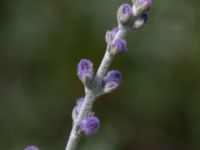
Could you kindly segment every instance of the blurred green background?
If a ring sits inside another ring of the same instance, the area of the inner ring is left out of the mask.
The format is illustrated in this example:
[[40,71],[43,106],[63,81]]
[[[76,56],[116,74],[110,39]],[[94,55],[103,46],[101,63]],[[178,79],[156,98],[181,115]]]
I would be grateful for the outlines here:
[[[33,144],[44,150],[63,150],[71,128],[71,110],[75,104],[75,100],[84,94],[83,87],[76,75],[76,66],[81,58],[87,58],[93,60],[96,70],[105,51],[104,35],[107,29],[110,29],[116,25],[116,12],[119,5],[125,2],[131,2],[131,0],[8,0],[0,0],[0,7],[0,132],[0,150],[23,150],[26,145]],[[200,30],[199,26],[200,0],[154,0],[149,21],[142,29],[128,34],[128,53],[123,57],[118,59],[112,64],[111,69],[119,69],[123,75],[123,82],[118,90],[108,95],[100,97],[93,108],[101,120],[101,127],[98,134],[87,138],[83,138],[79,146],[79,150],[200,150],[200,144]]]

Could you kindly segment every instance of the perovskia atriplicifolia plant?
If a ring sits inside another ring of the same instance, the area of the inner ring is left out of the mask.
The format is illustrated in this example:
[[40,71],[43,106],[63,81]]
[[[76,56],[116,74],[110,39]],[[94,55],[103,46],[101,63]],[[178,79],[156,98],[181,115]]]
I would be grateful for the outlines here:
[[[97,98],[101,95],[109,93],[117,89],[120,84],[122,80],[122,76],[119,71],[115,70],[108,71],[109,68],[113,60],[118,57],[124,55],[127,51],[127,43],[125,37],[128,31],[133,30],[139,29],[144,26],[148,19],[148,12],[152,5],[151,0],[132,0],[132,5],[125,3],[120,6],[117,12],[117,19],[118,25],[112,29],[106,32],[105,39],[107,45],[106,49],[105,54],[99,67],[96,73],[94,72],[93,65],[91,61],[87,59],[83,59],[79,62],[77,70],[77,74],[79,78],[83,83],[85,92],[85,96],[78,99],[75,106],[72,111],[73,126],[66,146],[65,150],[76,150],[77,146],[82,135],[89,136],[95,134],[98,130],[100,126],[100,122],[99,118],[95,116],[93,109],[93,105]],[[35,146],[28,146],[23,150],[40,150]]]

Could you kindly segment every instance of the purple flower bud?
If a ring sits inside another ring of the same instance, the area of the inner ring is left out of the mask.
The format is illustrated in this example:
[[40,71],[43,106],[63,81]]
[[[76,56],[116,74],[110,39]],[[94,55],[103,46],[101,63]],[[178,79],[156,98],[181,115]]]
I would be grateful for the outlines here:
[[103,78],[103,82],[106,83],[107,82],[114,81],[118,83],[122,82],[121,81],[121,73],[120,72],[116,70],[111,70],[113,71],[109,71],[105,77]]
[[124,4],[120,6],[117,13],[117,17],[118,23],[120,23],[125,24],[129,22],[132,16],[132,7],[128,4]]
[[24,149],[25,150],[38,150],[40,149],[35,146],[29,146]]
[[143,13],[144,12],[149,10],[152,6],[152,1],[150,0],[133,0],[133,9],[132,7],[134,16],[137,16]]
[[123,39],[116,39],[116,40],[112,42],[111,47],[110,51],[109,49],[110,54],[114,56],[119,54],[120,55],[126,54],[125,53],[127,50],[126,46],[127,44],[125,40]]
[[107,44],[110,44],[113,40],[115,36],[119,30],[119,27],[117,27],[113,28],[111,31],[107,31],[105,37],[105,41],[106,39]]
[[147,13],[143,13],[140,17],[135,20],[133,24],[132,29],[139,29],[140,28],[147,22],[148,18],[148,14]]
[[79,114],[81,108],[84,101],[84,97],[79,98],[76,102],[76,105],[73,109],[72,113],[72,117],[74,121],[76,120]]
[[97,117],[93,116],[89,116],[79,124],[79,126],[80,130],[86,135],[90,135],[95,134],[98,130],[100,126],[100,121]]
[[83,59],[79,62],[78,67],[77,73],[79,78],[79,79],[83,81],[83,82],[90,81],[93,79],[93,73],[94,75],[93,70],[93,64],[90,60],[84,59]]
[[121,82],[122,76],[121,78],[121,73],[119,71],[115,71],[116,70],[112,71],[109,71],[105,77],[103,78],[102,83],[103,81],[102,85],[104,86],[104,92],[108,93],[109,92],[113,91],[114,90],[118,87]]

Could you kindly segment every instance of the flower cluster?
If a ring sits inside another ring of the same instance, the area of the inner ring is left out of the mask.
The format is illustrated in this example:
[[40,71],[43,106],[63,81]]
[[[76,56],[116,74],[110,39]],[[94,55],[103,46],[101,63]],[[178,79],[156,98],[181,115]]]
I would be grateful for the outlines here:
[[106,42],[108,45],[108,50],[110,54],[110,55],[114,56],[123,55],[127,51],[126,44],[127,46],[125,39],[123,38],[119,38],[119,36],[121,36],[119,32],[120,29],[124,32],[131,29],[138,29],[140,28],[147,22],[148,18],[148,11],[151,7],[152,3],[151,0],[133,0],[133,6],[130,5],[125,3],[120,6],[117,13],[118,27],[113,28],[111,31],[107,31],[105,36]]
[[[106,32],[105,39],[107,46],[107,51],[108,55],[107,57],[111,60],[117,56],[120,56],[126,53],[127,49],[127,43],[125,39],[126,32],[131,29],[138,29],[142,27],[146,22],[148,20],[148,16],[147,12],[151,6],[151,0],[133,0],[133,6],[126,3],[120,6],[117,12],[117,16],[118,26],[113,28],[112,30]],[[90,90],[89,91],[94,97],[111,92],[116,89],[120,85],[122,77],[120,72],[115,70],[107,72],[106,67],[109,64],[103,64],[106,68],[102,76],[98,77],[98,71],[96,76],[94,76],[93,64],[90,60],[86,59],[81,59],[78,65],[77,73],[79,78],[83,83],[86,91]],[[78,126],[79,131],[86,135],[90,135],[96,133],[99,128],[100,121],[94,114],[90,109],[84,117],[79,117],[82,107],[86,107],[87,101],[83,97],[78,99],[72,113],[74,124]],[[108,63],[110,62],[105,62]]]
[[[72,112],[72,117],[75,125],[79,126],[78,127],[79,132],[83,133],[86,135],[90,135],[95,134],[98,130],[100,126],[100,120],[95,116],[93,111],[90,110],[84,120],[77,120],[84,103],[85,102],[84,97],[82,97],[78,99],[74,108]],[[100,88],[101,94],[103,94],[111,92],[116,89],[119,85],[121,81],[121,73],[118,71],[109,71],[101,80]],[[88,81],[90,83],[84,86],[92,86],[91,80],[92,82],[93,78],[93,65],[91,61],[87,59],[83,59],[79,62],[78,66],[77,73],[80,80],[84,83]],[[125,44],[126,46],[126,41],[122,39],[118,39],[120,40],[116,40],[113,46],[114,48],[115,46],[116,51],[120,51],[120,54],[124,53],[125,49],[126,49]],[[109,36],[110,40],[115,37],[115,34]],[[114,29],[112,30],[118,30],[116,29],[118,28]]]
[[[120,72],[115,70],[107,72],[107,73],[104,77],[99,80],[101,81],[98,87],[96,84],[93,85],[93,65],[91,61],[87,59],[81,59],[78,65],[77,72],[79,79],[84,83],[88,82],[86,83],[88,84],[84,84],[85,88],[90,88],[90,90],[98,89],[97,88],[92,86],[96,86],[97,86],[99,90],[97,90],[100,93],[96,93],[96,96],[101,94],[105,94],[111,92],[117,88],[121,82],[121,74]],[[84,119],[78,120],[81,110],[85,102],[85,97],[80,97],[82,98],[77,99],[75,107],[74,107],[72,112],[72,116],[74,123],[77,127],[79,132],[84,134],[87,135],[91,135],[97,132],[100,126],[100,120],[95,116],[93,111],[91,110],[89,111]],[[123,39],[117,39],[111,46],[116,52],[119,51],[119,54],[123,54],[125,52],[126,48],[126,41]],[[112,34],[109,35],[108,39],[111,40],[116,37],[115,33],[119,29],[115,28],[112,33]],[[94,93],[97,91],[93,92]]]
[[[78,64],[77,70],[77,74],[79,78],[83,83],[86,89],[89,88],[92,90],[97,89],[96,87],[93,87],[94,85],[98,87],[99,91],[100,92],[95,94],[97,95],[104,94],[111,92],[116,89],[119,85],[121,81],[121,74],[120,72],[115,70],[111,71],[108,72],[104,77],[100,79],[101,81],[99,85],[100,86],[98,86],[92,82],[94,79],[93,74],[93,64],[90,60],[86,59],[82,59]],[[100,126],[100,120],[94,115],[95,113],[91,110],[89,111],[84,119],[78,120],[80,113],[85,101],[85,97],[80,97],[82,98],[77,99],[75,107],[74,107],[72,112],[72,116],[74,123],[77,127],[79,132],[82,133],[86,135],[90,135],[95,134],[98,130]],[[114,50],[120,54],[121,54],[125,53],[126,49],[126,41],[123,39],[117,39],[111,46],[113,50]],[[118,28],[114,28],[116,29],[113,29],[113,32],[107,33],[107,41],[111,41],[115,38]],[[114,53],[111,55],[115,55]]]

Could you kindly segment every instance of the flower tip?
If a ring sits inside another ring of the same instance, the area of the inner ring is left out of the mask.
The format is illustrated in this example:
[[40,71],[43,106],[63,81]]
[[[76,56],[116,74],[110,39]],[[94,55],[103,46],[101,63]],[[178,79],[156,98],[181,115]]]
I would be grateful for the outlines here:
[[132,7],[128,4],[124,3],[126,4],[122,4],[119,8],[117,14],[117,19],[119,23],[124,24],[128,23],[130,20],[132,16]]

